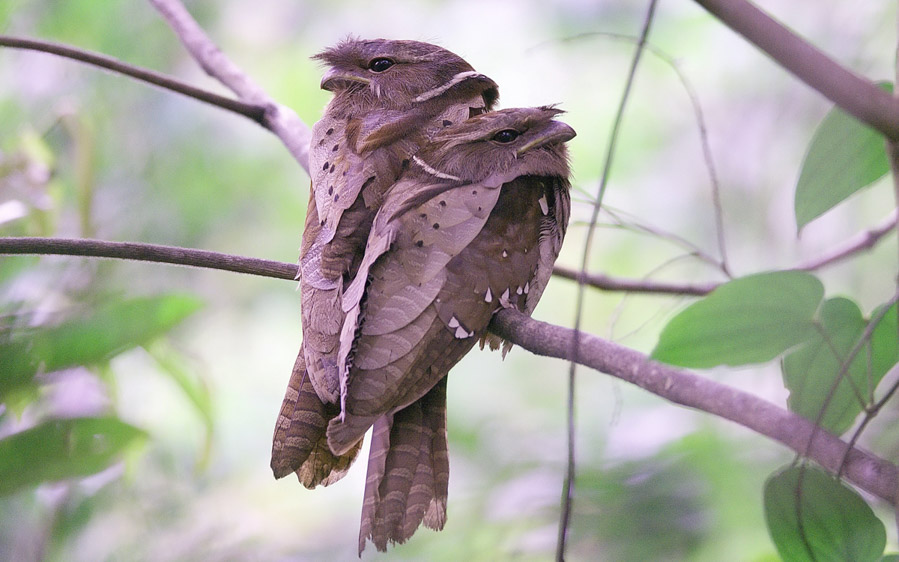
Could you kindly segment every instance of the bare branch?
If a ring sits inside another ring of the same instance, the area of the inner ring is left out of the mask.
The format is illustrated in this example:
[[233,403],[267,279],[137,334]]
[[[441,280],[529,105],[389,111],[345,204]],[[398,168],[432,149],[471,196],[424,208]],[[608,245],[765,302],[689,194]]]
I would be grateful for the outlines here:
[[264,126],[270,130],[278,137],[308,174],[309,145],[311,138],[311,131],[291,109],[279,104],[226,56],[207,36],[179,0],[149,0],[168,23],[190,54],[210,76],[218,80],[234,92],[244,101],[264,108]]
[[803,271],[813,271],[846,259],[862,251],[873,248],[882,238],[896,227],[899,214],[894,210],[882,223],[871,229],[857,234],[826,253],[816,258],[797,265],[795,269]]
[[847,69],[746,0],[697,0],[695,1],[736,32],[772,57],[777,63],[850,114],[892,139],[899,140],[899,101],[870,81]]
[[666,295],[685,295],[702,296],[707,294],[717,287],[718,283],[693,284],[671,283],[643,280],[615,278],[600,274],[585,273],[562,266],[556,265],[553,271],[555,276],[575,281],[601,290]]
[[126,63],[112,57],[68,45],[40,40],[0,35],[0,46],[19,49],[43,52],[78,61],[130,77],[236,113],[248,118],[263,126],[264,107],[226,97],[198,88],[163,74]]
[[[610,175],[619,133],[630,94],[654,17],[657,0],[649,0],[639,39],[631,63],[628,74],[610,133],[610,137],[603,165],[603,169],[586,236],[583,250],[580,271],[585,274],[600,210]],[[575,480],[575,386],[579,339],[573,339],[570,351],[570,358],[567,399],[567,468],[563,486],[561,512],[555,559],[559,562],[563,561],[565,557],[567,533],[571,514]],[[577,333],[580,327],[584,308],[585,285],[579,275],[575,308],[574,328]]]
[[[838,438],[819,429],[809,420],[780,408],[758,397],[686,371],[654,362],[638,352],[588,334],[579,333],[578,363],[629,382],[677,404],[700,410],[737,423],[779,442],[797,452],[805,451],[810,438],[815,435],[807,456],[835,474],[848,448],[847,444]],[[534,320],[517,311],[503,310],[496,315],[489,328],[495,334],[538,355],[570,360],[575,331]],[[855,447],[847,452],[844,471],[847,479],[868,492],[892,504],[897,496],[896,482],[899,475],[896,465]]]
[[[857,448],[850,448],[838,438],[814,427],[811,422],[757,397],[683,370],[655,363],[640,353],[588,334],[579,333],[578,363],[627,381],[677,404],[697,409],[735,422],[779,442],[798,452],[804,451],[814,433],[807,456],[835,473],[846,455],[844,475],[861,488],[889,502],[893,502],[897,491],[895,484],[899,471],[895,465]],[[53,254],[124,259],[210,268],[288,280],[295,279],[297,265],[185,248],[134,243],[38,238],[0,238],[0,254]],[[498,313],[489,329],[501,337],[535,354],[568,360],[572,358],[574,330],[537,321],[515,311],[507,310]]]
[[107,258],[153,262],[221,270],[282,279],[292,280],[297,278],[298,270],[297,265],[255,258],[236,256],[209,251],[143,243],[101,241],[103,240],[24,237],[0,237],[0,255],[64,255]]
[[[705,296],[721,284],[717,282],[712,282],[693,284],[664,282],[648,280],[618,278],[596,273],[581,272],[564,266],[556,265],[553,271],[555,276],[574,281],[600,290],[647,294]],[[885,236],[895,229],[899,220],[899,212],[894,210],[890,215],[874,228],[861,232],[842,242],[822,255],[798,264],[791,269],[803,271],[815,271],[842,261],[872,248]]]
[[[727,257],[723,217],[723,207],[720,195],[720,185],[711,151],[704,114],[698,94],[692,84],[675,59],[662,49],[646,41],[644,48],[670,67],[673,71],[683,87],[691,104],[698,130],[703,158],[710,181],[717,240],[721,257],[720,262],[710,261],[720,268],[725,275],[731,277]],[[638,43],[641,39],[630,35],[611,32],[587,32],[567,38],[564,41],[572,41],[590,37],[602,37]]]

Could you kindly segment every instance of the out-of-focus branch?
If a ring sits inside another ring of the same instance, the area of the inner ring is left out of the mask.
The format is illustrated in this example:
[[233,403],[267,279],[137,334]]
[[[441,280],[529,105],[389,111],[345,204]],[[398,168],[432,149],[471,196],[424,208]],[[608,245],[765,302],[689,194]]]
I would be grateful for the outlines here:
[[[632,383],[672,402],[728,419],[779,442],[798,452],[804,451],[813,435],[807,456],[835,473],[846,455],[845,477],[861,488],[889,502],[894,502],[899,471],[895,465],[858,448],[850,448],[842,440],[815,427],[810,421],[757,397],[686,371],[653,362],[640,353],[588,334],[580,333],[578,348],[578,363]],[[212,268],[288,280],[293,279],[297,271],[297,265],[185,248],[134,243],[38,238],[0,238],[0,254],[55,254],[124,259]],[[574,330],[534,320],[516,311],[506,310],[497,314],[489,329],[501,337],[535,354],[571,360]]]
[[696,2],[729,27],[769,55],[781,66],[826,97],[848,113],[894,140],[899,140],[899,101],[870,81],[856,74],[838,63],[751,3],[745,0],[696,0]]
[[0,46],[19,49],[43,52],[78,61],[130,77],[242,115],[263,126],[264,108],[259,106],[219,95],[193,86],[158,72],[132,65],[106,55],[67,45],[40,40],[0,35]]
[[210,251],[152,244],[128,242],[116,242],[87,239],[73,239],[30,237],[0,237],[0,255],[61,255],[95,257],[163,263],[193,267],[216,269],[240,273],[290,280],[297,279],[298,265],[280,262],[225,254]]
[[292,110],[278,103],[272,98],[217,47],[189,13],[179,0],[150,0],[151,4],[158,10],[191,55],[209,75],[233,91],[241,100],[264,108],[264,126],[273,132],[282,142],[307,173],[311,130]]
[[[636,279],[618,278],[596,273],[583,273],[568,267],[556,265],[553,271],[555,276],[575,281],[582,279],[585,285],[604,291],[624,292],[646,294],[704,296],[721,284],[717,282],[698,283],[694,284],[656,281],[644,279]],[[885,236],[894,230],[899,222],[899,212],[894,210],[888,217],[875,227],[857,234],[846,240],[819,256],[795,265],[793,269],[803,271],[814,271],[837,263],[872,248]]]
[[585,285],[601,290],[649,294],[703,296],[715,289],[719,283],[692,284],[680,283],[671,283],[647,280],[615,278],[600,274],[582,273],[573,269],[557,265],[552,272],[555,276],[575,281],[582,280]]
[[[836,472],[847,451],[844,473],[847,479],[867,491],[892,504],[897,496],[896,483],[899,473],[896,465],[858,448],[851,449],[839,438],[816,428],[812,422],[753,395],[699,376],[693,373],[654,362],[638,352],[581,332],[579,340],[577,361],[581,364],[629,382],[677,404],[700,410],[737,423],[779,442],[797,452],[804,452],[813,434],[807,456],[832,472]],[[575,331],[535,320],[519,312],[507,309],[498,313],[489,327],[493,333],[535,354],[569,360]]]
[[816,258],[797,265],[795,269],[806,271],[813,271],[843,260],[863,251],[873,248],[882,238],[896,227],[899,216],[895,210],[883,222],[873,228],[857,234],[824,254]]

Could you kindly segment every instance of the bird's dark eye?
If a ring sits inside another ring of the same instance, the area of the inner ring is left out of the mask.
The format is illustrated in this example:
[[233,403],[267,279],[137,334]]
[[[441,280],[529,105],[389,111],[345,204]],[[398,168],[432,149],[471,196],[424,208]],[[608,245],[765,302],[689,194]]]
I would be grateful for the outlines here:
[[380,73],[385,71],[395,64],[390,58],[379,57],[371,60],[368,65],[368,68],[374,72]]
[[512,142],[520,136],[520,134],[517,130],[511,129],[506,129],[498,132],[493,136],[493,140],[500,143],[508,143]]

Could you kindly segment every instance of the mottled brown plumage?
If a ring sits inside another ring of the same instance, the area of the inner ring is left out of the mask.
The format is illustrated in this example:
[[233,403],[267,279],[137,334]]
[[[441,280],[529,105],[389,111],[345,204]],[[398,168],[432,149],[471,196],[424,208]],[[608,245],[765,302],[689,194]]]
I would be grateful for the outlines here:
[[340,331],[343,324],[342,291],[358,268],[373,219],[387,190],[407,166],[413,154],[438,130],[490,109],[498,96],[494,81],[474,71],[463,59],[437,46],[411,41],[370,40],[366,41],[350,39],[314,57],[328,65],[321,87],[335,93],[321,120],[313,128],[310,161],[312,184],[300,255],[303,344],[294,368],[274,432],[271,468],[278,478],[294,472],[306,487],[332,483],[344,475],[362,443],[357,442],[337,455],[331,454],[325,441],[326,422],[339,412],[339,374],[337,369]]
[[448,474],[445,391],[447,372],[485,333],[493,313],[507,306],[531,313],[542,293],[560,249],[569,216],[568,167],[564,143],[575,135],[570,127],[553,119],[560,111],[547,107],[506,110],[479,115],[435,133],[427,146],[417,153],[401,179],[388,191],[374,221],[358,271],[342,295],[344,317],[339,348],[341,414],[330,421],[326,435],[331,453],[342,456],[354,448],[368,428],[374,426],[360,532],[360,553],[369,538],[380,551],[390,542],[404,542],[421,523],[438,530],[445,523]]

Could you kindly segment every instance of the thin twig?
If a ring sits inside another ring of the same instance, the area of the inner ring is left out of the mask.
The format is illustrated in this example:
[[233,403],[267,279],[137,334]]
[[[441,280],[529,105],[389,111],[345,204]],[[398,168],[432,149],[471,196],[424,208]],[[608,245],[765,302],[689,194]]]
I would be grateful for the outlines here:
[[619,209],[612,209],[607,207],[603,210],[607,214],[614,220],[616,225],[623,229],[630,230],[637,233],[642,233],[665,240],[686,250],[701,260],[718,269],[723,269],[721,260],[717,259],[706,252],[700,247],[679,235],[651,225],[638,222],[634,215]]
[[[623,120],[623,116],[635,78],[637,68],[653,21],[657,0],[650,0],[640,35],[610,135],[597,197],[593,208],[584,246],[580,271],[586,273],[591,250],[592,242],[599,213],[609,179],[619,131]],[[563,485],[562,502],[555,559],[559,562],[564,560],[567,541],[567,534],[571,515],[574,489],[575,470],[575,388],[579,338],[572,338],[571,343],[571,359],[569,372],[567,402],[567,468]],[[579,332],[584,308],[585,285],[579,278],[574,325],[575,334]]]
[[19,49],[43,52],[74,60],[121,74],[158,87],[190,97],[199,101],[219,107],[246,117],[263,126],[264,107],[219,95],[193,86],[161,73],[129,64],[109,56],[64,44],[34,39],[0,35],[0,46]]
[[288,280],[296,279],[298,271],[297,265],[255,258],[236,256],[209,251],[169,246],[129,242],[116,242],[87,239],[73,239],[30,237],[0,237],[0,255],[61,255],[94,257],[163,263],[201,268],[208,268]]
[[[892,383],[883,397],[868,408],[866,414],[858,428],[852,434],[848,442],[849,447],[854,448],[857,442],[868,425],[873,420],[883,407],[893,396],[899,388],[899,379]],[[897,363],[885,374],[883,378],[892,378],[899,374],[899,363]],[[837,473],[837,477],[841,477],[844,470],[844,463],[841,463]]]
[[[686,371],[650,361],[644,354],[579,331],[578,360],[580,364],[634,384],[674,403],[699,410],[732,421],[783,444],[795,451],[803,451],[812,432],[816,434],[808,451],[808,457],[835,473],[845,459],[845,478],[891,504],[897,496],[895,483],[899,477],[899,469],[893,464],[860,449],[851,449],[840,439],[824,431],[817,431],[810,421],[755,396]],[[0,238],[0,254],[56,254],[138,260],[224,270],[288,280],[293,279],[297,265],[192,249],[132,243],[38,238]],[[538,321],[516,311],[506,310],[497,314],[490,326],[491,332],[535,354],[571,361],[575,331]]]
[[862,251],[873,248],[882,238],[896,227],[899,215],[895,209],[886,219],[874,228],[861,232],[820,256],[797,265],[795,269],[803,271],[814,271],[848,258]]
[[308,163],[311,135],[311,131],[292,110],[278,103],[225,55],[209,38],[179,0],[149,0],[168,23],[184,46],[206,73],[233,91],[242,100],[265,108],[264,125],[277,136],[307,173],[309,173]]
[[587,273],[562,266],[556,265],[553,271],[555,276],[575,281],[601,290],[637,293],[668,295],[681,295],[702,296],[707,294],[719,285],[718,283],[690,284],[684,283],[669,283],[656,281],[616,278],[601,274]]
[[889,138],[899,140],[899,101],[869,80],[849,70],[746,0],[695,0],[703,7],[721,21],[771,57],[780,65],[848,113],[877,130]]
[[[698,94],[692,84],[675,59],[660,48],[647,41],[645,41],[644,48],[671,68],[685,90],[693,109],[695,119],[698,129],[703,159],[709,176],[711,189],[717,240],[721,259],[716,264],[727,277],[731,277],[727,257],[723,215],[723,208],[720,195],[720,185],[711,151],[704,114]],[[588,32],[565,38],[564,41],[573,41],[591,37],[603,37],[635,43],[640,39],[626,34],[610,32]]]
[[[600,290],[649,294],[672,295],[704,296],[719,286],[720,282],[710,282],[694,284],[684,283],[673,283],[639,279],[618,278],[596,273],[581,273],[571,268],[556,265],[553,271],[553,275],[566,279],[582,282],[586,285]],[[861,232],[842,242],[818,257],[797,264],[792,269],[803,271],[815,271],[840,262],[866,250],[870,250],[888,234],[896,228],[899,214],[894,210],[890,215],[874,228]]]

